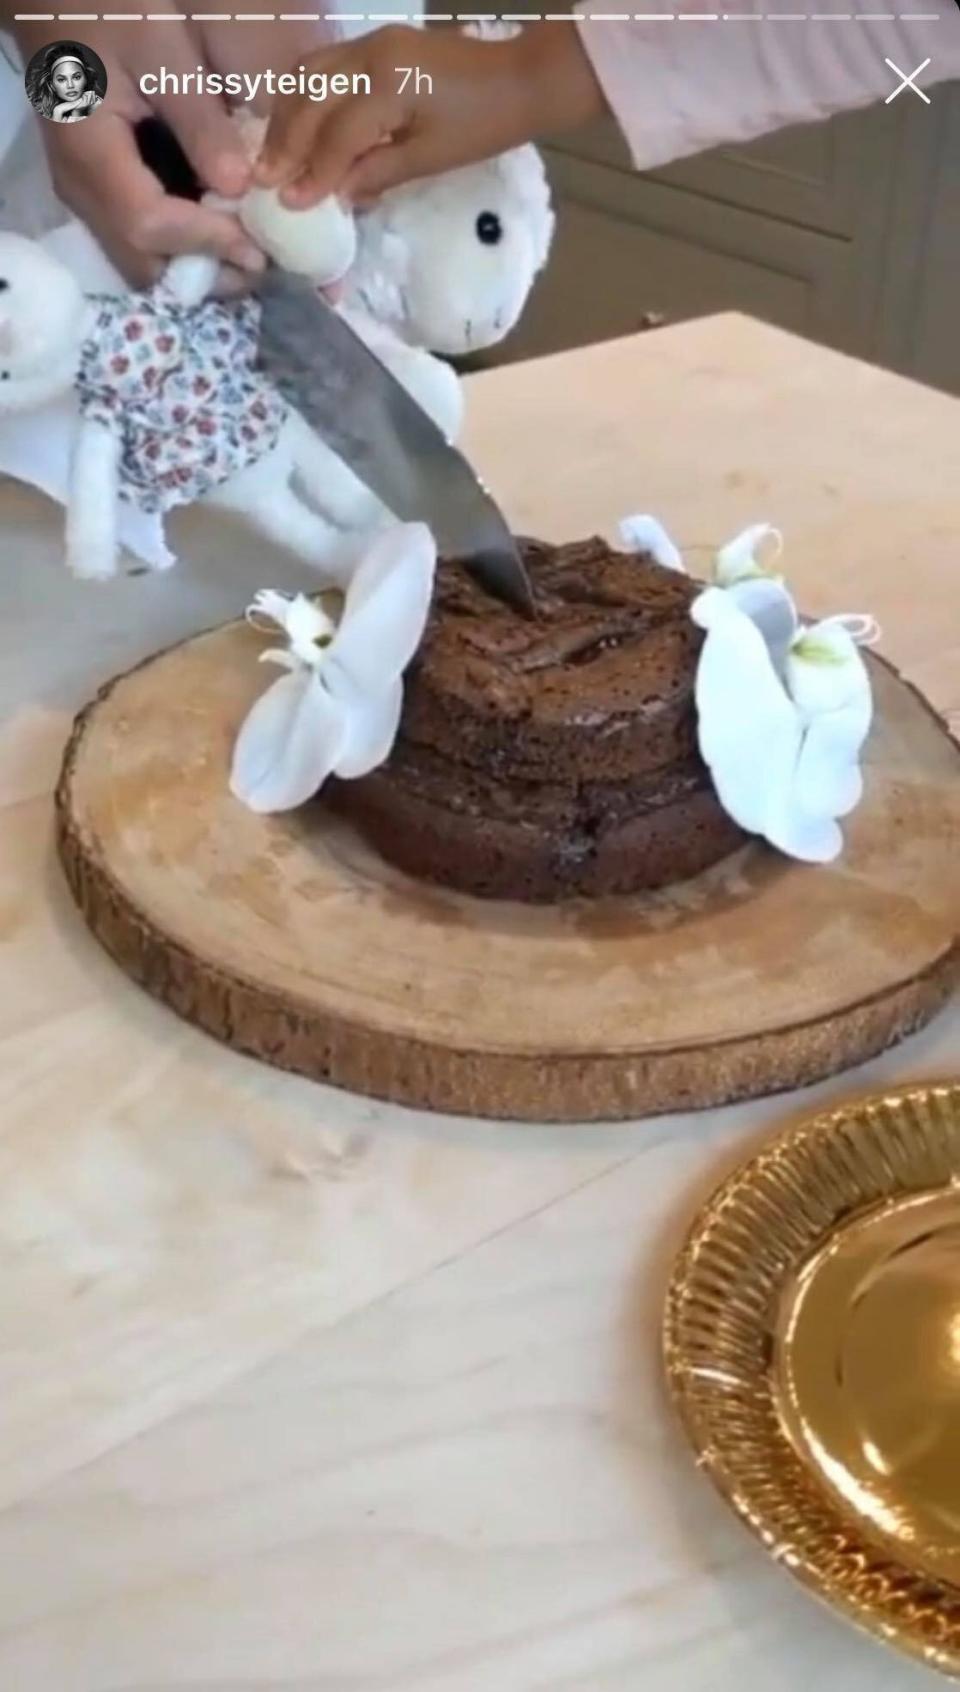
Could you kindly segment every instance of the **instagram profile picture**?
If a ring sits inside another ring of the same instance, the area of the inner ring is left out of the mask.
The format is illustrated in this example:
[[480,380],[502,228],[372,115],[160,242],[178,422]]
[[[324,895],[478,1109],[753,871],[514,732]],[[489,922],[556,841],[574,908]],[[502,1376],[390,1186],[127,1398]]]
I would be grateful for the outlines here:
[[74,41],[61,41],[38,50],[30,59],[25,72],[25,88],[32,107],[40,115],[55,123],[71,123],[85,120],[96,112],[102,104],[107,91],[107,73],[102,60],[90,47]]

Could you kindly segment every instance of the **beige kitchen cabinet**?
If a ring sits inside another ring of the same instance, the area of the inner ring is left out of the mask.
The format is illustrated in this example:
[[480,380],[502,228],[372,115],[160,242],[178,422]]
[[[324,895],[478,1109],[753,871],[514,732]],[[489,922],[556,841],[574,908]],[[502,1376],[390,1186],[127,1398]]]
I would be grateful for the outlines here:
[[555,251],[519,329],[500,352],[500,358],[520,358],[628,333],[657,313],[670,322],[727,309],[741,310],[831,345],[960,393],[960,340],[955,327],[960,257],[960,83],[933,88],[931,106],[902,101],[774,135],[749,145],[714,151],[650,175],[633,172],[615,126],[605,122],[546,149],[559,212]]

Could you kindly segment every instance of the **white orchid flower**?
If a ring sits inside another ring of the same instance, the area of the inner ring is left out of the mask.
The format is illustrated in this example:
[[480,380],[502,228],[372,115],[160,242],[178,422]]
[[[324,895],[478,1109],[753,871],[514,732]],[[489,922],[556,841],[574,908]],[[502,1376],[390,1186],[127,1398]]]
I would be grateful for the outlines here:
[[747,573],[727,588],[709,587],[694,601],[690,615],[707,632],[695,679],[699,745],[724,808],[744,830],[762,836],[786,854],[806,862],[833,861],[843,848],[838,820],[854,809],[863,792],[858,758],[872,720],[872,687],[856,643],[876,636],[870,619],[836,617],[802,628],[791,596],[780,580]]
[[361,558],[346,590],[342,616],[336,625],[314,601],[267,590],[258,594],[247,615],[257,627],[265,620],[283,630],[288,645],[263,652],[260,658],[288,671],[255,704],[242,725],[234,751],[230,782],[232,794],[259,814],[293,809],[312,798],[332,774],[347,780],[367,774],[386,759],[394,743],[403,702],[403,673],[421,641],[430,606],[436,562],[436,545],[427,526],[419,523],[392,526],[376,537]]
[[634,551],[650,554],[656,562],[667,568],[686,573],[682,556],[669,534],[658,519],[648,514],[635,514],[624,518],[619,522],[619,536],[624,545]]
[[317,668],[322,660],[324,651],[331,643],[336,626],[319,605],[302,594],[292,597],[273,590],[261,590],[247,611],[246,619],[255,629],[271,623],[287,635],[287,648],[271,648],[260,654],[260,663],[272,663],[292,671],[302,668]]

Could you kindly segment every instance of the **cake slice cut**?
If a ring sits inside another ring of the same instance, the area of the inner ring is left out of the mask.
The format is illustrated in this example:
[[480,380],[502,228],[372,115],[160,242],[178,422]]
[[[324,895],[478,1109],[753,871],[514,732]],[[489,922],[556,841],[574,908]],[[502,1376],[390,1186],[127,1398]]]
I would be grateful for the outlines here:
[[537,601],[538,617],[531,621],[489,596],[458,563],[447,561],[438,572],[435,602],[420,650],[408,672],[401,727],[389,760],[365,779],[330,783],[323,800],[352,821],[389,862],[412,874],[479,896],[542,902],[636,892],[693,876],[732,851],[744,837],[722,809],[697,749],[694,682],[702,635],[688,615],[699,585],[646,555],[618,552],[596,538],[559,546],[528,540],[520,543]]

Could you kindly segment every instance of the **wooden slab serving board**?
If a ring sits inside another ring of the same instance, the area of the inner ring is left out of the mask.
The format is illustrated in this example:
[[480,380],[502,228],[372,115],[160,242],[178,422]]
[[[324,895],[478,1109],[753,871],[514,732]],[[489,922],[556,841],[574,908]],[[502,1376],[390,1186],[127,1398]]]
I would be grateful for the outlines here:
[[545,908],[475,900],[405,878],[317,804],[286,817],[256,817],[231,798],[226,777],[237,727],[266,680],[256,661],[261,639],[235,623],[171,649],[111,684],[78,721],[68,749],[56,800],[59,853],[80,911],[103,946],[139,985],[209,1034],[268,1063],[367,1094],[443,1111],[530,1120],[597,1120],[710,1106],[809,1083],[872,1056],[931,1018],[960,977],[960,750],[927,704],[889,666],[872,662],[878,716],[866,761],[867,797],[848,825],[845,857],[828,869],[796,865],[754,844],[704,876],[655,895]]

